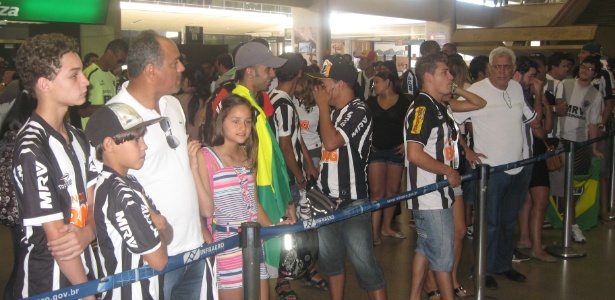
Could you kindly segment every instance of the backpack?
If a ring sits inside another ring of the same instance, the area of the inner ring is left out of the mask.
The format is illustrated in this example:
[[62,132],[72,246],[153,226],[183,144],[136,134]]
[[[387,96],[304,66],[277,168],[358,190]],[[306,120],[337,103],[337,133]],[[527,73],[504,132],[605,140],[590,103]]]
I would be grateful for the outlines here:
[[14,148],[18,130],[11,131],[8,131],[0,141],[0,224],[12,227],[20,225],[18,206],[14,185],[12,179],[12,165]]

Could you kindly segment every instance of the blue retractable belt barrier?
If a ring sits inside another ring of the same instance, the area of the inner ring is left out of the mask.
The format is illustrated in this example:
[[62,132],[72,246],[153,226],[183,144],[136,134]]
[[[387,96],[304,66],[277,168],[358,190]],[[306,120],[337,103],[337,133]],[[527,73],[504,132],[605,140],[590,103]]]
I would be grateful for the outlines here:
[[[145,266],[99,279],[27,298],[28,299],[77,299],[134,283],[181,267],[232,248],[238,247],[239,243],[238,236],[234,236],[229,238],[170,257],[167,266],[161,271],[152,270],[149,266]],[[432,184],[374,202],[353,206],[343,210],[295,223],[297,224],[262,228],[261,237],[265,240],[288,233],[292,233],[310,229],[316,228],[389,206],[436,190],[449,185],[447,179]],[[536,162],[568,151],[568,147],[563,147],[538,156],[510,163],[492,167],[490,173],[496,173],[532,164]],[[615,134],[613,131],[597,138],[576,144],[578,148],[584,147],[590,144],[607,138]],[[477,179],[477,171],[462,176],[462,182]]]

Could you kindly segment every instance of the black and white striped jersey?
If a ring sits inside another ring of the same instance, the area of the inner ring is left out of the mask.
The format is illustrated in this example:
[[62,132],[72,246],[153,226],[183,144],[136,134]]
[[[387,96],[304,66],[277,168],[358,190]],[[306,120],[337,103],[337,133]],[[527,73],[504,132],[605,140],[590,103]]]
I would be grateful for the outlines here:
[[[37,114],[33,114],[19,132],[17,137],[14,154],[13,176],[25,238],[20,245],[17,277],[15,286],[14,295],[18,299],[70,286],[68,279],[64,276],[47,246],[48,241],[42,225],[49,222],[61,220],[65,225],[70,223],[83,227],[87,219],[88,211],[86,189],[95,183],[96,171],[90,154],[92,149],[89,145],[83,133],[67,123],[64,124],[68,134],[69,142]],[[91,247],[88,245],[81,256],[85,271],[90,279],[95,279],[97,272]]]
[[[290,136],[294,158],[301,168],[303,161],[303,156],[301,146],[301,131],[299,125],[299,116],[289,95],[284,91],[273,89],[269,94],[270,99],[273,106],[274,111],[273,115],[269,117],[270,126],[274,132],[276,139],[279,144],[280,137]],[[294,177],[289,169],[288,172],[291,184],[294,184]]]
[[321,161],[320,178],[319,176],[318,185],[324,193],[331,197],[336,198],[356,200],[368,198],[367,168],[367,163],[371,145],[372,133],[373,129],[371,112],[366,103],[358,98],[356,98],[338,110],[333,110],[331,114],[331,118],[336,129],[343,137],[345,141],[344,145],[337,149],[332,151],[326,151],[323,146]]
[[[143,188],[132,175],[122,176],[109,167],[105,165],[98,179],[95,194],[95,206],[94,210],[97,232],[97,238],[99,249],[98,255],[104,276],[108,276],[140,267],[144,265],[143,255],[153,252],[161,247],[161,241],[157,230],[150,217],[149,208],[156,210],[154,204],[143,192]],[[142,280],[129,285],[111,290],[103,294],[102,299],[158,299],[160,286],[157,275],[146,280]]]
[[[413,102],[407,112],[404,127],[406,144],[410,142],[421,144],[425,153],[432,157],[437,161],[448,166],[452,166],[452,157],[447,157],[445,148],[451,144],[451,129],[447,123],[447,108],[437,101],[433,100],[431,96],[422,91]],[[447,186],[435,191],[413,198],[409,202],[409,208],[419,210],[442,209],[450,208],[454,198],[453,189]],[[441,181],[446,180],[446,176],[442,174],[436,174],[420,168],[414,164],[407,162],[408,173],[407,177],[408,185],[408,190],[412,190],[432,184]]]

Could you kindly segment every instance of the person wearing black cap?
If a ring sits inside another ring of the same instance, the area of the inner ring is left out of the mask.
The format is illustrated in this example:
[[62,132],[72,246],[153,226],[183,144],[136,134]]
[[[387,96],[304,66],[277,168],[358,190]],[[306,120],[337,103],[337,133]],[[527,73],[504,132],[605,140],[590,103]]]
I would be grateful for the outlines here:
[[[280,67],[275,69],[276,76],[278,79],[278,85],[269,94],[274,110],[274,114],[269,118],[269,122],[284,158],[286,164],[289,177],[289,183],[291,194],[293,199],[293,203],[289,203],[290,211],[290,219],[296,220],[296,208],[300,199],[300,189],[305,191],[309,177],[318,178],[318,171],[315,167],[301,136],[301,131],[299,117],[290,95],[294,95],[297,83],[302,74],[302,68],[303,64],[299,54],[291,53],[284,53],[278,57],[288,59],[286,63]],[[288,297],[296,296],[295,292],[291,289],[289,281],[284,279],[287,275],[280,271],[275,288],[277,295],[284,299]],[[302,166],[305,157],[307,161],[308,173],[304,174]]]
[[[167,241],[172,240],[173,230],[164,217],[160,215],[151,199],[145,193],[143,187],[134,176],[128,175],[128,169],[140,169],[144,164],[147,146],[143,138],[147,126],[159,122],[164,118],[156,118],[146,121],[129,105],[120,103],[101,106],[89,119],[85,134],[95,148],[97,159],[104,163],[96,185],[94,214],[97,230],[98,252],[104,276],[108,276],[138,267],[144,266],[146,262],[152,269],[160,271],[165,267],[168,261],[167,248]],[[102,293],[103,299],[111,299],[129,295],[131,299],[159,299],[159,276],[154,277]]]
[[[354,66],[346,61],[335,57],[324,62],[323,73],[312,73],[310,76],[320,79],[322,84],[314,87],[313,95],[320,111],[320,130],[323,147],[320,174],[317,185],[331,199],[340,199],[352,206],[366,204],[369,198],[367,182],[367,162],[371,146],[372,124],[371,112],[365,103],[355,96],[353,89],[357,76],[357,72]],[[376,260],[373,248],[373,237],[371,227],[371,215],[367,213],[339,222],[318,229],[319,241],[319,257],[318,266],[321,273],[329,278],[330,297],[334,300],[344,299],[345,273],[345,248],[351,258],[360,287],[367,290],[370,299],[386,299],[385,280]]]

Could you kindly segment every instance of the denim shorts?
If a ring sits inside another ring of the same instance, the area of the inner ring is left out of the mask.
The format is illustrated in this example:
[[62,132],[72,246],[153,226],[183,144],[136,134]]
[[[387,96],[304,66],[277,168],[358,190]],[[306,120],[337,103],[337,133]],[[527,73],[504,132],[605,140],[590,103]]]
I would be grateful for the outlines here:
[[[374,291],[385,287],[385,282],[382,271],[377,263],[373,247],[373,240],[370,213],[365,213],[354,217],[318,228],[319,246],[319,252],[318,267],[321,274],[327,276],[332,276],[345,274],[345,258],[347,252],[354,269],[360,287],[368,291]],[[350,206],[360,205],[367,203],[367,199],[361,199],[353,202]]]
[[370,152],[369,159],[369,163],[373,163],[382,162],[393,165],[404,166],[404,158],[403,154],[394,154],[397,150],[395,148],[391,149],[381,150],[379,149],[375,152]]
[[429,269],[435,272],[452,272],[454,259],[453,248],[454,235],[453,214],[453,208],[447,208],[449,209],[418,210],[413,211],[417,234],[417,244],[415,252],[425,257],[429,263]]

